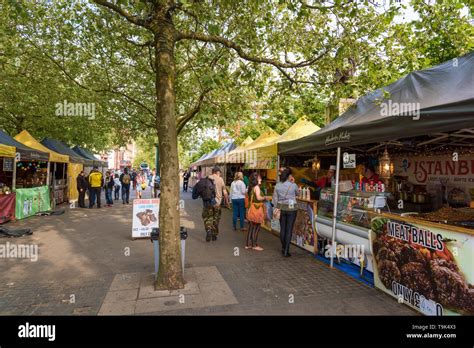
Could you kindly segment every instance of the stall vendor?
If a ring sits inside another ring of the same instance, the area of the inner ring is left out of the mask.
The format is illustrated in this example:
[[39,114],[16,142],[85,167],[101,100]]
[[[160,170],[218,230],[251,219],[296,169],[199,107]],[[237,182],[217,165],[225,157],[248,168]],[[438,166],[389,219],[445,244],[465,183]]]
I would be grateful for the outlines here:
[[375,171],[374,167],[370,165],[366,165],[365,168],[364,172],[364,176],[362,179],[362,183],[369,183],[371,182],[376,183],[380,181],[378,174],[375,173]]
[[336,166],[335,165],[331,165],[327,171],[327,175],[318,180],[314,182],[309,181],[303,178],[301,182],[310,186],[321,189],[322,188],[331,187],[334,176],[336,170]]

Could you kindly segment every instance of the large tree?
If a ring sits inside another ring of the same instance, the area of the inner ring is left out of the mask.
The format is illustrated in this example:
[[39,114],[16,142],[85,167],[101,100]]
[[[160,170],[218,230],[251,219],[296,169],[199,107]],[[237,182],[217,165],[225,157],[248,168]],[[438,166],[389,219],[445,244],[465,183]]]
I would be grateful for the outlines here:
[[[199,110],[200,102],[209,88],[203,87],[197,105],[183,114],[176,107],[177,72],[176,63],[183,51],[211,51],[217,54],[211,64],[219,59],[219,55],[232,55],[250,63],[253,71],[257,70],[256,65],[262,64],[274,67],[287,79],[294,83],[299,82],[298,69],[315,68],[312,74],[312,82],[322,79],[321,72],[326,73],[335,51],[340,53],[336,56],[342,63],[347,57],[340,47],[367,34],[366,29],[359,28],[360,32],[351,37],[345,32],[332,30],[332,18],[325,13],[332,6],[323,7],[317,15],[312,14],[313,9],[294,1],[276,3],[272,1],[192,1],[158,0],[141,2],[94,0],[95,3],[117,14],[134,26],[142,28],[151,34],[151,40],[142,44],[152,46],[154,55],[153,70],[155,77],[155,122],[159,141],[160,165],[162,184],[160,215],[160,269],[155,288],[177,289],[184,286],[180,260],[178,187],[178,132]],[[361,16],[366,22],[370,22],[369,12],[355,3],[349,8],[341,2],[336,11],[350,11],[351,16]],[[237,70],[239,63],[237,59],[227,67],[227,72]]]

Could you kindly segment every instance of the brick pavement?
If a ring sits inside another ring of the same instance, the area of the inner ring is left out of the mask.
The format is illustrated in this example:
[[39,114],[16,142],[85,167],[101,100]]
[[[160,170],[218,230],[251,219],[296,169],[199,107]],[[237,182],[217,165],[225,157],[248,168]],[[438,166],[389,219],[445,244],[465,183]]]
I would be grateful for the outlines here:
[[[43,315],[93,315],[98,314],[114,279],[118,274],[133,273],[151,273],[153,269],[153,250],[149,240],[131,240],[131,205],[115,204],[114,208],[67,210],[63,216],[35,217],[6,225],[12,228],[30,227],[34,235],[15,239],[0,238],[0,243],[35,243],[39,245],[39,258],[37,262],[16,259],[0,260],[0,315]],[[219,239],[215,242],[205,243],[201,213],[201,202],[191,200],[189,193],[183,195],[185,210],[182,214],[182,224],[188,228],[189,235],[186,248],[186,268],[215,266],[235,297],[237,303],[204,307],[163,310],[143,314],[149,315],[178,314],[188,315],[197,314],[271,314],[330,315],[334,314],[363,315],[411,315],[415,313],[392,298],[349,277],[343,273],[316,260],[309,253],[292,246],[292,258],[283,258],[280,253],[278,238],[262,230],[259,241],[266,251],[260,252],[244,250],[244,233],[231,230],[231,212],[224,209]],[[233,256],[237,246],[240,256]],[[127,247],[131,254],[126,256]]]

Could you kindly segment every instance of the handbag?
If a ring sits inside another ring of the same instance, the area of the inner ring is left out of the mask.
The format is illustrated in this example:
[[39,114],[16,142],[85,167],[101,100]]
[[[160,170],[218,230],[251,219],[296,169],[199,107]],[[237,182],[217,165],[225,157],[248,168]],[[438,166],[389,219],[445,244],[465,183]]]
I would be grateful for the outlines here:
[[245,196],[244,201],[244,205],[247,210],[249,207],[249,200],[248,193],[246,193]]
[[[281,209],[280,209],[276,207],[274,207],[273,212],[273,219],[278,219],[279,221],[281,214]],[[289,191],[289,187],[285,195],[285,199],[287,196]]]
[[252,192],[249,209],[248,208],[247,215],[247,220],[254,223],[261,224],[264,222],[265,218],[265,207],[263,203],[264,202],[253,202],[253,196],[254,196],[253,192]]

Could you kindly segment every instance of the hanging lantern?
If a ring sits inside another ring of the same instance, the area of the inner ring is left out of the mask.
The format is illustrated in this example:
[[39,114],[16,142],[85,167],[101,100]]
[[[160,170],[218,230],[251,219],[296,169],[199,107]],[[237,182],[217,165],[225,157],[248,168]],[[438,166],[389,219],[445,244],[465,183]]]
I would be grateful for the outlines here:
[[320,161],[317,157],[317,156],[316,154],[312,161],[312,171],[314,172],[318,172],[320,169]]
[[385,150],[382,156],[379,160],[379,176],[386,181],[392,176],[393,172],[393,164],[387,150],[387,148],[385,148]]

